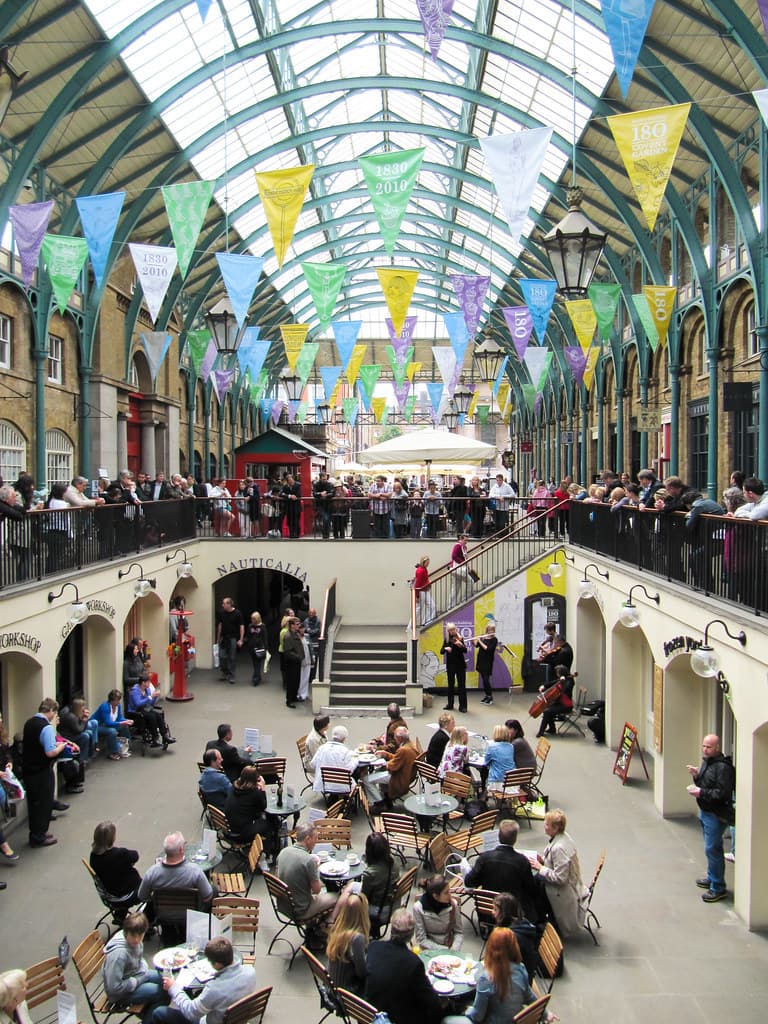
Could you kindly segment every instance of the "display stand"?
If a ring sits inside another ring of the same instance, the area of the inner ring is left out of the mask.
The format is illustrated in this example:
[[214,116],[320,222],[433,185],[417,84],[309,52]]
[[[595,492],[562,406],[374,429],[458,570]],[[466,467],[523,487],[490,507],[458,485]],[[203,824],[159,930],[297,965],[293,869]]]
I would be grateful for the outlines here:
[[622,785],[626,784],[629,768],[635,748],[640,758],[646,778],[649,779],[649,775],[641,750],[637,741],[637,731],[630,723],[625,722],[612,773],[619,776],[622,780]]
[[188,619],[192,613],[185,610],[174,610],[169,613],[178,619],[178,626],[176,640],[169,645],[169,665],[173,683],[172,691],[166,699],[175,702],[183,702],[193,700],[195,695],[187,691],[186,682],[186,663],[195,656],[194,637],[188,632],[181,629],[181,618]]

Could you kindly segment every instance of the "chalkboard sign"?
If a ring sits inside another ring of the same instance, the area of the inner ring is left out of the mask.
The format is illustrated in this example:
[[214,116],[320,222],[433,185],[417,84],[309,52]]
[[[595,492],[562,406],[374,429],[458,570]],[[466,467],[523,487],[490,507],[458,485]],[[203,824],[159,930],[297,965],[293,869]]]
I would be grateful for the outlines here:
[[619,776],[622,780],[622,786],[626,783],[628,773],[634,750],[637,749],[646,777],[650,778],[637,739],[637,730],[630,723],[625,722],[612,773]]

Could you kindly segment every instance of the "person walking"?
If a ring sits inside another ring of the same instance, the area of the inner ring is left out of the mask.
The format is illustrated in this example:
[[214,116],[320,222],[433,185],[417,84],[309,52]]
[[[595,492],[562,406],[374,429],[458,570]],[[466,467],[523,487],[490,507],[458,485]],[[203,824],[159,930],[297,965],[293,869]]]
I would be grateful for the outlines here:
[[238,649],[243,646],[245,631],[244,619],[242,614],[235,606],[233,600],[229,597],[224,597],[217,619],[216,639],[219,652],[219,665],[221,673],[221,679],[231,684],[235,684],[236,659]]
[[735,784],[735,771],[730,758],[722,754],[719,736],[712,734],[704,736],[702,743],[702,761],[699,767],[690,764],[686,766],[693,781],[687,788],[690,795],[696,799],[704,838],[704,846],[707,863],[707,875],[696,880],[696,885],[706,890],[702,895],[702,900],[707,903],[713,903],[723,899],[727,894],[725,879],[725,862],[723,844],[723,834],[725,829],[734,822],[733,795]]

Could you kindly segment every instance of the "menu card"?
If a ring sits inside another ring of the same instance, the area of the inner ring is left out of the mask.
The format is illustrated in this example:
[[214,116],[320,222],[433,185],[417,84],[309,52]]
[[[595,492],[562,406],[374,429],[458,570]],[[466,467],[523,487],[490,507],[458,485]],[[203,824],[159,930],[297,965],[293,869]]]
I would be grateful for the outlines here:
[[216,833],[214,830],[203,828],[201,846],[207,854],[209,859],[213,857],[216,851]]
[[246,727],[244,730],[244,736],[243,747],[250,747],[252,751],[260,751],[260,730],[255,728],[250,728]]
[[211,917],[206,913],[190,909],[187,909],[186,918],[186,939],[187,943],[194,943],[198,949],[203,950],[208,941],[211,924]]
[[427,806],[440,806],[442,797],[441,798],[440,783],[432,783],[424,782],[424,801]]
[[58,1024],[77,1024],[77,1015],[76,1000],[73,994],[59,989],[56,993],[57,1014]]
[[489,830],[482,833],[482,852],[488,852],[497,848],[499,844],[499,832],[498,828],[493,830]]
[[273,739],[271,734],[262,734],[260,738],[260,744],[256,749],[265,754],[271,754],[273,750],[273,745],[272,747]]

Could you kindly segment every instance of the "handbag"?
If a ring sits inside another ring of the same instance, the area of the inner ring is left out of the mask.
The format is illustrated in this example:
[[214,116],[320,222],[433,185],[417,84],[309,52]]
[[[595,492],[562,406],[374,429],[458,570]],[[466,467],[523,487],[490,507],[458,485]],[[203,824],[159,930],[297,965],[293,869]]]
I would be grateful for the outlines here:
[[480,580],[480,576],[478,572],[471,567],[467,569],[467,573],[471,580],[476,583]]
[[5,793],[9,800],[23,800],[26,795],[23,785],[18,779],[9,767],[4,773],[0,774],[0,782]]

